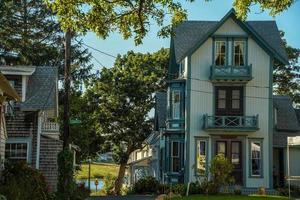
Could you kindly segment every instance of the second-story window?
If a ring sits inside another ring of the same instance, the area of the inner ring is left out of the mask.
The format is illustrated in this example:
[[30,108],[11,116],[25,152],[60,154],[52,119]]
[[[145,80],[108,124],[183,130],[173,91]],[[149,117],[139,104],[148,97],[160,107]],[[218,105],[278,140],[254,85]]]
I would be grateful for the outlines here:
[[173,91],[172,92],[172,118],[175,119],[180,119],[180,92],[179,90],[175,90]]
[[219,116],[232,116],[230,115],[238,116],[242,116],[243,114],[243,87],[234,87],[218,86],[216,87],[215,100],[216,105],[215,108],[215,114]]
[[234,50],[233,61],[234,66],[244,66],[245,64],[245,41],[234,41]]
[[213,63],[217,66],[224,66],[226,63],[226,41],[215,41],[215,54],[214,59],[215,57],[215,63]]

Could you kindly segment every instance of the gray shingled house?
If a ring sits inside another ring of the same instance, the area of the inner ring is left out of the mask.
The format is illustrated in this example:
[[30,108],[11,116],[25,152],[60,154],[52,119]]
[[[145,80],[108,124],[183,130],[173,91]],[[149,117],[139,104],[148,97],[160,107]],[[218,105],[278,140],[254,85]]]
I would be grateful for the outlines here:
[[7,131],[7,136],[8,136],[5,147],[5,158],[13,162],[18,161],[25,161],[32,167],[41,171],[49,185],[50,190],[56,190],[57,174],[57,154],[62,148],[62,142],[59,138],[59,126],[56,121],[58,116],[58,90],[57,67],[36,66],[0,66],[0,70],[5,76],[11,85],[14,87],[21,99],[21,102],[10,101],[10,106],[8,106],[5,115]]

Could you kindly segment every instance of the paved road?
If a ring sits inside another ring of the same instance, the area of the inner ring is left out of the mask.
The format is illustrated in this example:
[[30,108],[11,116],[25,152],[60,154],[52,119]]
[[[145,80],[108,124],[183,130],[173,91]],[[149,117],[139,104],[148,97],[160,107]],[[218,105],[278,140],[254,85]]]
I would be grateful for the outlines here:
[[146,195],[129,195],[125,196],[115,196],[99,197],[91,197],[86,200],[155,200],[155,197],[154,196]]

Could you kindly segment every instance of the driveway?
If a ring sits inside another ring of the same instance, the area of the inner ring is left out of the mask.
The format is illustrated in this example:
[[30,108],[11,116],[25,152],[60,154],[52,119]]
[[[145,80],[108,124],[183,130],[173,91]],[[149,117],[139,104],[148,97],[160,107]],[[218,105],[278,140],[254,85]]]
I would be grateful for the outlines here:
[[155,197],[151,195],[128,195],[126,196],[115,196],[99,197],[91,197],[86,200],[155,200]]

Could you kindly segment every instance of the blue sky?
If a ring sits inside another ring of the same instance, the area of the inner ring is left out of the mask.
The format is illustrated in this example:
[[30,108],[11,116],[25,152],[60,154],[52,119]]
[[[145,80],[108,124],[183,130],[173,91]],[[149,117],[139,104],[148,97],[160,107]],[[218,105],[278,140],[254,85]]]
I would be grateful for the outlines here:
[[[94,33],[88,33],[83,39],[86,44],[105,52],[112,54],[112,55],[123,54],[130,50],[138,52],[152,52],[164,47],[169,47],[170,42],[168,38],[163,39],[156,36],[158,27],[153,26],[141,45],[135,46],[133,39],[124,40],[120,34],[116,33],[111,34],[110,37],[105,40],[98,38]],[[261,13],[257,6],[251,6],[251,12],[248,16],[248,20],[276,20],[279,29],[285,31],[285,37],[290,45],[294,47],[300,48],[300,21],[300,1],[296,1],[296,3],[290,8],[274,18],[268,15],[268,12]],[[185,1],[182,1],[182,5],[188,11],[188,20],[220,20],[232,7],[232,0],[213,0],[211,1],[197,0],[193,3],[189,3]],[[114,62],[114,58],[109,57],[90,49],[93,56],[105,66],[112,66]],[[102,67],[93,59],[94,69],[97,70]]]

